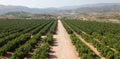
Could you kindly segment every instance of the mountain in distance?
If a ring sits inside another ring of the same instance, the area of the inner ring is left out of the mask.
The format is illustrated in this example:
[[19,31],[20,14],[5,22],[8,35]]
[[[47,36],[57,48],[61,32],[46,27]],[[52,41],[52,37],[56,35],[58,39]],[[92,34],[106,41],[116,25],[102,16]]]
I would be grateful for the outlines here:
[[46,8],[42,9],[38,8],[31,8],[23,6],[16,6],[6,5],[8,6],[4,5],[0,5],[0,14],[4,14],[10,12],[20,12],[20,11],[32,13],[50,13],[56,11],[56,9],[52,8]]
[[83,7],[81,7],[75,10],[76,12],[89,13],[93,13],[93,12],[97,13],[101,13],[114,12],[120,12],[120,3],[101,3],[99,4],[95,4],[87,5]]
[[120,12],[120,3],[99,3],[97,4],[89,4],[78,6],[68,6],[57,8],[31,8],[23,6],[16,6],[6,5],[8,6],[4,5],[0,5],[0,12],[1,16],[3,14],[5,14],[9,12],[20,12],[21,11],[30,13],[45,14],[54,14],[52,15],[57,14],[72,14],[73,12],[76,13],[98,13],[113,12]]

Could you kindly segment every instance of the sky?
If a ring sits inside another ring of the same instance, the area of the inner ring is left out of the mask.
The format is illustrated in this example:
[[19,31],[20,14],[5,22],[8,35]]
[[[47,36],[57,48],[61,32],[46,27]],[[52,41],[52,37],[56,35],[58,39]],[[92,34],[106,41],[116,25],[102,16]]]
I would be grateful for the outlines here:
[[120,3],[120,0],[0,0],[0,4],[7,5],[20,6],[25,6],[33,8],[44,8],[55,7],[58,8],[56,7],[70,6],[82,5],[86,4],[90,4],[103,3]]

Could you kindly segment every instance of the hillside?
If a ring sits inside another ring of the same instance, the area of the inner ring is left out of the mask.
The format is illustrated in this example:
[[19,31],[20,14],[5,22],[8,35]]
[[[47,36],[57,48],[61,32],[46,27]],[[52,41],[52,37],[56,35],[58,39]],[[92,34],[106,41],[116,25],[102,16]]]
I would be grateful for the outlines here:
[[9,12],[20,11],[28,12],[33,13],[38,13],[42,14],[40,13],[45,14],[69,14],[74,12],[75,13],[94,13],[92,12],[98,13],[113,12],[120,12],[120,4],[118,3],[101,3],[97,4],[90,4],[78,6],[66,6],[58,8],[31,8],[23,6],[14,6],[6,5],[8,6],[4,5],[0,5],[0,14],[4,14]]

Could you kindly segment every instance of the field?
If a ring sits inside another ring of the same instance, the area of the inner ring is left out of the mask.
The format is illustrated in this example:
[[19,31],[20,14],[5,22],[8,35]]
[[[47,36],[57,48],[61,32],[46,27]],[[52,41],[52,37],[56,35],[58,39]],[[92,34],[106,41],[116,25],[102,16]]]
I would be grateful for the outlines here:
[[[49,49],[50,49],[50,44],[52,40],[52,37],[55,32],[54,32],[56,28],[57,22],[56,20],[1,20],[0,27],[1,31],[0,29],[0,51],[1,59],[8,59],[6,58],[13,59],[22,59],[24,58],[28,59],[26,58],[32,59],[36,59],[43,58],[43,59],[47,58]],[[42,36],[45,36],[43,39]],[[33,54],[32,55],[32,56],[29,55]]]
[[33,19],[35,20],[0,20],[0,59],[120,59],[120,24],[118,23],[103,22],[89,21],[77,20],[65,19],[60,20],[52,19],[41,19],[37,20]]
[[63,20],[63,23],[67,30],[70,35],[71,33],[71,37],[73,45],[75,45],[76,48],[79,54],[80,57],[81,55],[81,58],[86,59],[92,59],[96,58],[100,59],[99,58],[103,59],[107,58],[105,59],[120,59],[120,44],[119,46],[120,42],[119,40],[120,38],[120,24],[112,23],[98,22],[94,21],[90,21],[74,20]]

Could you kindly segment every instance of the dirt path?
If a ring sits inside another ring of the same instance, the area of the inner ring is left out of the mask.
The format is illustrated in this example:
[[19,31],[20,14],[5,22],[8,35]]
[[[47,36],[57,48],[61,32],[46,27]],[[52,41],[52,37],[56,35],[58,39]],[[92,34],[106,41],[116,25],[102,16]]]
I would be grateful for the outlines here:
[[48,59],[81,59],[79,58],[74,46],[72,44],[68,33],[67,33],[60,20],[58,20],[58,24],[57,33],[58,34],[54,35],[54,42],[52,46],[51,47],[50,58]]
[[77,37],[84,43],[92,50],[96,53],[94,54],[97,54],[101,59],[105,59],[106,58],[101,56],[99,51],[97,51],[97,49],[89,43],[84,40],[81,36],[74,32]]

